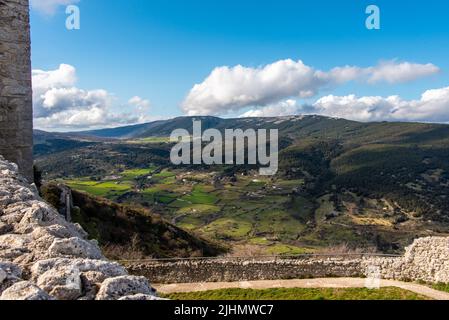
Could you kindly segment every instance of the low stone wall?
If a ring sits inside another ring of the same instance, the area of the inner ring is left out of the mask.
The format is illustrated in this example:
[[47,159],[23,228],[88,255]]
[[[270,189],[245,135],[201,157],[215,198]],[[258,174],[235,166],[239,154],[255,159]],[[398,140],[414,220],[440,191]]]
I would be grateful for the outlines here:
[[227,282],[261,280],[272,280],[332,277],[354,277],[375,276],[377,272],[383,279],[423,281],[438,283],[449,283],[449,238],[428,237],[416,240],[411,246],[406,249],[406,254],[402,257],[361,257],[357,258],[339,257],[308,257],[293,259],[259,260],[255,259],[247,260],[220,259],[216,260],[197,260],[173,262],[155,262],[128,263],[127,268],[130,273],[137,275],[144,276],[154,283],[169,284],[180,283],[215,282]]
[[117,263],[108,261],[101,252],[96,242],[87,240],[87,235],[79,225],[69,223],[53,208],[39,198],[36,188],[28,183],[18,172],[17,165],[7,162],[0,155],[0,300],[94,300],[155,300],[154,292],[145,277],[129,276],[125,268]]
[[360,261],[356,259],[352,260],[340,258],[318,259],[309,258],[311,259],[287,260],[267,260],[263,261],[253,260],[200,260],[173,262],[153,262],[128,264],[127,268],[130,273],[146,277],[154,283],[164,284],[177,283],[220,282],[228,282],[262,280],[274,280],[308,278],[329,277],[343,277],[364,276],[360,271]]

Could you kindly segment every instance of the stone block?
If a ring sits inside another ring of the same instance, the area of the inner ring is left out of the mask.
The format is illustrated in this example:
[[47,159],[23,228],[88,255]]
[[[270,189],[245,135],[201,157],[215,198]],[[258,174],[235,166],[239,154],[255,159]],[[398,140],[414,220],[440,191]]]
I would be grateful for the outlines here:
[[1,0],[0,5],[0,150],[5,158],[18,164],[21,171],[28,179],[32,180],[32,169],[33,163],[31,155],[32,151],[32,101],[30,43],[29,8],[29,0]]

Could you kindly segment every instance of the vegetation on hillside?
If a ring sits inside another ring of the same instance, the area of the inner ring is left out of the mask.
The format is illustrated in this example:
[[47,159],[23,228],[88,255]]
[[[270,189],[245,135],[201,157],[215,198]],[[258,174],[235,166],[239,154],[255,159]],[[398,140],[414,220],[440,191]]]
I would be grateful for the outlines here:
[[[364,123],[314,116],[300,117],[231,119],[201,117],[204,129],[214,127],[220,130],[227,128],[279,128],[281,141],[279,173],[272,177],[259,177],[255,166],[172,166],[169,160],[171,145],[166,138],[174,128],[191,129],[192,119],[187,117],[130,127],[83,133],[77,138],[72,135],[66,137],[68,148],[55,153],[39,154],[36,162],[46,180],[56,179],[75,189],[119,203],[137,205],[150,209],[175,225],[203,237],[231,245],[235,254],[292,254],[319,251],[326,247],[341,245],[368,251],[376,250],[388,253],[398,253],[418,236],[449,235],[449,126],[442,125],[407,123]],[[62,136],[41,135],[35,150],[42,150],[42,146]],[[71,140],[86,142],[86,133],[95,136],[87,140],[95,145],[75,146]],[[101,140],[106,138],[123,138],[124,140]]]
[[[200,257],[215,256],[225,252],[224,248],[205,240],[194,236],[190,233],[176,227],[165,221],[159,216],[146,209],[133,205],[118,204],[108,200],[81,192],[72,191],[74,205],[75,207],[72,211],[72,222],[79,223],[88,233],[90,238],[98,241],[108,258],[119,260],[133,259],[179,257]],[[60,188],[53,184],[46,184],[41,189],[42,196],[50,203],[56,207],[60,207]]]
[[250,289],[227,289],[211,291],[184,293],[176,293],[167,295],[164,297],[174,300],[263,300],[267,301],[271,300],[430,300],[425,297],[409,291],[391,287],[384,288],[373,290],[365,288],[358,288],[336,289],[332,288],[326,289],[298,288],[290,289],[281,288],[277,289],[256,290]]
[[449,284],[441,283],[437,284],[432,285],[432,286],[434,289],[446,292],[449,292]]

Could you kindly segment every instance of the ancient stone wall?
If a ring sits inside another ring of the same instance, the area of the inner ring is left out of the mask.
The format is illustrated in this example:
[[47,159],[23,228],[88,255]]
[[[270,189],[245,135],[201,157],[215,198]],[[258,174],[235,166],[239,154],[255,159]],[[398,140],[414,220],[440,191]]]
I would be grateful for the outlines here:
[[319,259],[309,258],[291,260],[287,259],[265,260],[214,260],[200,260],[173,262],[164,262],[127,264],[127,268],[130,273],[147,277],[154,283],[164,284],[183,283],[216,282],[231,282],[265,280],[276,280],[331,277],[359,277],[364,275],[360,270],[360,261],[356,259],[333,258],[325,259]]
[[39,198],[36,188],[30,185],[18,172],[16,164],[5,161],[0,155],[0,300],[48,300],[52,299],[65,300],[117,300],[150,300],[157,299],[146,278],[129,275],[123,266],[106,260],[95,241],[88,241],[86,232],[78,225],[69,223],[53,208]]
[[27,0],[0,0],[0,152],[5,158],[18,164],[21,171],[28,179],[32,179],[32,147],[33,143],[32,128],[33,128],[31,71],[30,46],[29,5]]
[[331,277],[354,277],[375,276],[378,272],[383,279],[421,281],[439,283],[449,283],[449,238],[428,237],[416,240],[411,246],[406,249],[406,254],[402,257],[373,257],[368,256],[356,258],[346,257],[306,257],[297,259],[249,260],[235,260],[231,259],[213,260],[199,260],[172,262],[149,262],[128,264],[127,268],[130,273],[147,277],[152,283],[186,283],[209,282],[227,282],[261,280],[272,280]]
[[421,281],[433,283],[449,283],[449,238],[441,237],[428,237],[418,239],[410,246],[406,248],[406,252],[404,256],[400,258],[371,258],[363,262],[362,268],[366,268],[369,265],[379,266],[382,278],[387,279]]

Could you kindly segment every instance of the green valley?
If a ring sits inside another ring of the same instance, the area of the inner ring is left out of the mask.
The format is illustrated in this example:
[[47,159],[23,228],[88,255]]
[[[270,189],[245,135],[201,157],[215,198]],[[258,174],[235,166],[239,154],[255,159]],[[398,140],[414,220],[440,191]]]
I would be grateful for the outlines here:
[[[210,117],[200,117],[205,128],[243,128],[278,128],[280,133],[279,173],[273,177],[259,176],[256,166],[173,166],[169,160],[171,145],[167,137],[174,128],[191,129],[192,119],[187,117],[152,123],[118,130],[110,129],[96,132],[72,133],[66,137],[68,148],[62,146],[60,133],[54,140],[48,132],[43,138],[41,132],[35,148],[39,153],[36,163],[46,180],[66,184],[72,189],[117,202],[150,210],[167,221],[198,236],[218,242],[228,247],[232,255],[250,255],[295,254],[344,250],[395,253],[421,235],[449,235],[449,126],[411,123],[364,123],[314,116],[279,118],[222,119]],[[78,140],[86,141],[89,134],[88,144],[79,145]],[[120,132],[127,132],[124,137],[120,138]]]

